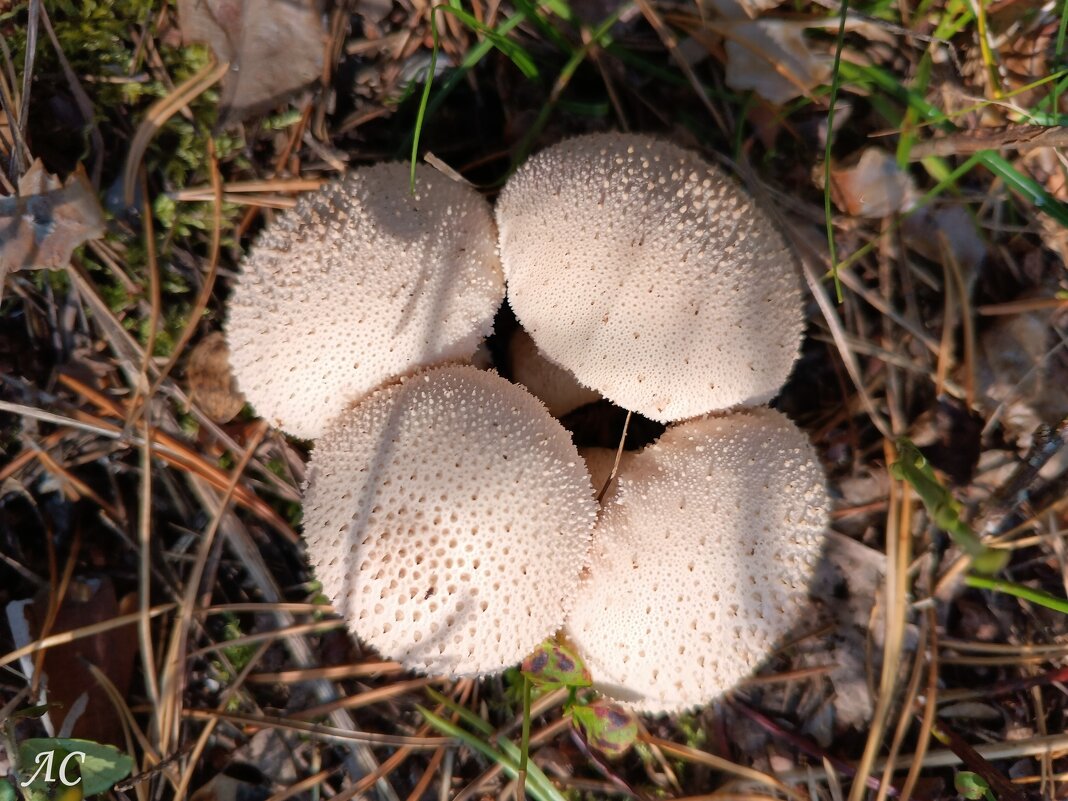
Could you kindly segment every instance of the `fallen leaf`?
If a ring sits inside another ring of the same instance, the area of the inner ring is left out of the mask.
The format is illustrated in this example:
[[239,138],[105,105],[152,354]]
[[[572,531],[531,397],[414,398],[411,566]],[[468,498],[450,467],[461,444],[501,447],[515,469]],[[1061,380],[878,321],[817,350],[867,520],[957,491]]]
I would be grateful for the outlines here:
[[804,33],[810,23],[775,19],[729,21],[720,26],[725,37],[726,64],[725,81],[728,86],[738,91],[753,90],[772,103],[783,104],[797,97],[806,95],[814,88],[827,82],[831,74],[833,60],[829,54],[815,53],[805,40]]
[[872,147],[865,150],[856,166],[848,168],[831,168],[832,197],[839,208],[851,215],[869,218],[879,218],[911,209],[916,203],[917,193],[911,176],[900,168],[891,154],[879,148]]
[[977,399],[988,414],[996,414],[1010,441],[1016,440],[1018,447],[1025,449],[1031,445],[1031,434],[1042,423],[1054,423],[1068,415],[1068,396],[1063,389],[1068,383],[1068,361],[1063,338],[1068,330],[1068,323],[1062,314],[1049,309],[1038,310],[1000,317],[980,335],[976,368]]
[[186,369],[186,374],[192,399],[211,420],[220,423],[227,423],[243,409],[245,401],[231,372],[228,346],[222,332],[214,332],[205,338],[192,349]]
[[[752,90],[770,102],[780,105],[800,96],[811,96],[813,89],[830,81],[833,64],[834,42],[806,40],[805,31],[821,29],[836,31],[839,25],[838,16],[800,20],[771,18],[749,19],[758,13],[777,4],[770,0],[715,0],[715,6],[724,19],[708,20],[688,32],[710,52],[718,51],[718,37],[725,39],[726,68],[725,83],[738,91]],[[848,14],[845,30],[859,33],[869,40],[893,44],[894,40],[880,27],[857,15]]]
[[20,179],[17,196],[0,198],[0,281],[6,273],[24,269],[61,269],[68,265],[74,249],[88,240],[100,237],[104,232],[104,214],[84,171],[80,168],[63,182],[46,171],[38,158]]
[[[121,697],[126,697],[132,680],[138,635],[132,627],[126,626],[58,645],[45,652],[41,668],[46,677],[48,700],[61,704],[61,710],[52,712],[57,731],[69,732],[70,736],[90,738],[101,743],[119,744],[124,742],[122,722],[105,689],[92,678],[83,662],[92,663],[112,682]],[[134,597],[117,598],[111,579],[101,578],[73,579],[49,631],[56,634],[109,620],[130,610]],[[48,592],[42,590],[26,610],[31,632],[35,638],[40,635],[48,610]]]
[[979,234],[974,220],[962,206],[955,205],[935,208],[929,206],[909,216],[905,221],[903,227],[904,240],[908,246],[930,260],[944,265],[948,257],[952,257],[965,275],[973,275],[987,255],[987,247]]
[[719,14],[728,19],[735,19],[756,18],[763,12],[780,6],[786,0],[711,0],[710,4]]
[[225,125],[275,106],[285,97],[310,83],[321,74],[325,44],[320,15],[314,0],[178,0],[180,25],[185,43],[202,42],[210,45],[219,60],[230,62],[230,71],[223,80],[220,103],[219,125]]

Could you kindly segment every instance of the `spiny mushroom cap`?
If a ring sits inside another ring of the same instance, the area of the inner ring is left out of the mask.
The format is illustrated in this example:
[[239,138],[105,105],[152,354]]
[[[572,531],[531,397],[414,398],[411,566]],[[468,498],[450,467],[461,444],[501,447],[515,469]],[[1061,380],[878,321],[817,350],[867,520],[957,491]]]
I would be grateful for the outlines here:
[[[617,451],[613,449],[600,447],[585,447],[579,449],[579,453],[585,462],[594,489],[595,495],[601,492],[612,473],[612,469],[615,465]],[[618,477],[620,473],[627,469],[626,466],[635,455],[634,451],[622,451],[616,477],[601,500],[601,507],[607,506],[614,500],[618,486]]]
[[800,285],[793,257],[769,219],[730,178],[692,152],[651,137],[626,134],[594,134],[565,141],[535,155],[508,181],[495,207],[511,308],[544,354],[616,404],[664,423],[735,406],[761,404],[775,395],[788,376],[799,351],[803,328]]
[[481,339],[491,331],[493,316],[503,297],[503,278],[496,252],[496,233],[488,204],[477,192],[422,165],[416,165],[416,194],[409,193],[409,164],[385,163],[361,169],[300,198],[296,206],[269,225],[247,256],[231,300],[227,332],[233,367],[239,386],[259,414],[290,434],[315,439],[329,420],[356,399],[389,380],[427,366],[472,357]]
[[591,566],[568,622],[568,633],[586,661],[596,685],[607,694],[648,713],[674,712],[707,703],[751,673],[795,626],[805,605],[806,587],[819,556],[829,509],[824,473],[804,433],[780,413],[764,408],[687,422],[669,429],[657,443],[631,458],[622,475],[615,502],[607,506],[595,531]]
[[519,328],[509,342],[509,354],[512,378],[523,385],[546,405],[551,415],[559,418],[580,407],[601,399],[598,393],[580,384],[570,372],[545,357],[538,349],[531,336]]
[[563,625],[586,564],[596,507],[589,476],[567,432],[530,393],[498,376],[466,365],[434,369],[373,393],[334,421],[317,441],[310,462],[306,492],[304,534],[316,575],[353,632],[384,655],[414,670],[455,677],[490,674],[515,664]]

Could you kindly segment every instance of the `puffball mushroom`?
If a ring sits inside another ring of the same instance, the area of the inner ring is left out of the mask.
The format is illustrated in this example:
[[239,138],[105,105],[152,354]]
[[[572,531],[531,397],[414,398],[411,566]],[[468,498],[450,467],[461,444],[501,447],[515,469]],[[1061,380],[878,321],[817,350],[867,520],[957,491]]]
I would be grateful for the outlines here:
[[504,295],[503,277],[496,251],[496,233],[489,205],[474,189],[445,177],[426,165],[416,165],[416,194],[409,193],[409,164],[384,163],[362,168],[299,199],[296,206],[269,225],[246,257],[231,299],[226,333],[237,383],[259,415],[292,435],[314,439],[328,422],[353,401],[387,381],[427,366],[470,358],[492,327],[493,317]]
[[595,531],[591,564],[566,630],[585,660],[597,689],[646,713],[674,712],[705,704],[751,673],[795,626],[805,606],[806,588],[819,556],[829,508],[824,472],[806,436],[786,416],[765,407],[700,419],[670,427],[657,443],[632,456],[622,469],[614,502],[607,504]]
[[516,330],[509,342],[509,354],[512,378],[527,388],[530,392],[543,401],[552,415],[559,418],[580,407],[601,399],[598,394],[579,383],[570,372],[549,360],[540,352],[531,337],[521,328]]
[[650,136],[610,133],[568,139],[533,156],[507,181],[495,208],[510,305],[543,354],[573,373],[578,380],[620,406],[664,423],[741,405],[757,405],[772,398],[787,378],[798,355],[804,325],[799,277],[790,251],[766,214],[727,175],[692,152]]
[[306,490],[304,533],[311,563],[336,609],[360,639],[411,670],[453,677],[486,675],[514,665],[562,626],[576,594],[588,554],[596,507],[589,476],[568,433],[530,393],[498,376],[466,365],[434,369],[378,390],[343,413],[317,440],[310,460]]
[[[600,493],[611,475],[616,461],[617,450],[613,449],[600,447],[585,447],[579,449],[579,453],[582,457],[590,474],[595,493]],[[601,500],[601,507],[606,506],[614,500],[618,481],[614,480]],[[620,460],[617,472],[617,479],[619,474],[634,455],[631,451],[623,451],[620,455]]]

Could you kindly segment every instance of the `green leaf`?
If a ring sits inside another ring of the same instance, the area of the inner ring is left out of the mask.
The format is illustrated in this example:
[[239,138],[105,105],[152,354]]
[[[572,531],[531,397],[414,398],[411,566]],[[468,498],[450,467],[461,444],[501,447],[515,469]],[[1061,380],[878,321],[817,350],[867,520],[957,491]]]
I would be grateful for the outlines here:
[[955,789],[961,796],[969,801],[978,801],[985,798],[993,799],[993,795],[990,790],[989,784],[979,775],[973,772],[961,771],[956,774],[954,779]]
[[23,708],[11,714],[11,719],[36,719],[41,717],[51,709],[60,707],[60,703],[52,702]]
[[571,709],[572,721],[582,729],[589,745],[612,759],[621,757],[634,745],[638,734],[636,718],[620,706],[605,699],[599,699],[587,706],[577,705]]
[[16,801],[17,797],[15,789],[8,779],[0,778],[0,801]]
[[589,687],[592,683],[591,676],[581,659],[573,650],[552,640],[547,640],[537,647],[522,663],[521,670],[535,686],[545,689],[555,689],[559,687]]
[[114,747],[87,740],[63,738],[30,738],[19,743],[19,760],[21,773],[34,780],[28,785],[31,790],[48,791],[51,784],[46,780],[45,770],[34,772],[51,752],[52,768],[51,777],[55,783],[60,783],[60,764],[71,754],[84,754],[71,758],[81,773],[81,794],[86,797],[105,792],[132,772],[133,758]]

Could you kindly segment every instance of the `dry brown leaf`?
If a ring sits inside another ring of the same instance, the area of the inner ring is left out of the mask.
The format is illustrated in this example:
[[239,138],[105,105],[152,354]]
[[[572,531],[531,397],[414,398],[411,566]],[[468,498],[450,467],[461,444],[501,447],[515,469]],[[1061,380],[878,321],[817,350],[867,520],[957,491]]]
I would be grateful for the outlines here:
[[709,5],[725,18],[730,19],[744,19],[748,18],[755,19],[763,12],[780,6],[786,0],[710,0]]
[[64,182],[46,172],[38,158],[19,180],[17,196],[0,198],[0,282],[6,273],[24,269],[60,269],[68,265],[74,249],[86,241],[100,237],[104,232],[104,215],[90,183],[81,167]]
[[973,275],[987,255],[987,248],[977,229],[975,222],[963,207],[955,205],[935,208],[929,206],[913,214],[906,219],[903,226],[904,239],[907,245],[925,257],[937,263],[944,264],[950,256],[962,269],[965,275]]
[[[114,745],[124,744],[123,729],[120,717],[103,687],[92,679],[83,662],[91,663],[109,678],[122,697],[127,696],[133,676],[137,637],[133,627],[121,627],[53,647],[44,653],[42,669],[47,679],[48,701],[59,703],[59,708],[52,712],[57,731],[64,728],[71,730],[68,736],[87,738]],[[136,602],[135,595],[117,598],[111,578],[74,578],[49,630],[51,635],[102,622],[132,611]],[[47,589],[41,591],[25,611],[33,636],[40,636],[48,614],[49,594]],[[67,715],[78,715],[75,719],[67,720]]]
[[726,64],[725,82],[730,88],[741,91],[752,89],[772,103],[781,104],[808,93],[817,86],[827,82],[831,74],[832,60],[829,55],[814,52],[805,40],[804,33],[810,23],[775,19],[729,21],[721,25],[725,36]]
[[851,215],[869,218],[879,218],[910,209],[916,203],[917,195],[911,176],[899,167],[892,155],[881,149],[872,147],[865,150],[856,166],[849,168],[831,168],[832,196],[837,206]]
[[1068,394],[1063,390],[1068,383],[1068,360],[1062,343],[1068,325],[1064,314],[1050,309],[1037,310],[998,318],[980,337],[976,373],[978,399],[988,413],[1000,410],[1000,422],[1010,440],[1015,439],[1022,450],[1030,445],[1032,432],[1042,423],[1054,423],[1068,415]]
[[178,0],[180,24],[185,42],[202,42],[210,45],[219,60],[230,62],[230,72],[223,78],[219,120],[221,126],[277,105],[283,98],[307,85],[321,74],[325,47],[321,20],[315,0]]
[[104,213],[82,168],[63,181],[47,172],[38,158],[18,181],[18,193],[14,198],[0,198],[0,290],[6,273],[22,270],[60,269],[70,264],[70,254],[83,242],[104,235]]
[[[688,32],[708,50],[712,47],[707,34],[723,38],[726,57],[725,83],[732,88],[742,91],[751,89],[770,102],[780,105],[800,96],[810,96],[813,89],[830,81],[833,63],[833,44],[826,41],[819,42],[806,40],[805,31],[817,29],[837,30],[840,21],[835,17],[792,20],[770,18],[755,18],[760,12],[778,5],[777,0],[712,0],[712,5],[722,18],[706,21]],[[867,40],[897,45],[893,35],[881,26],[851,13],[846,19],[846,31],[859,33]]]
[[190,394],[193,400],[209,418],[219,423],[227,423],[240,412],[246,401],[239,390],[230,368],[229,350],[222,332],[216,332],[209,335],[195,346],[190,355],[186,371]]

